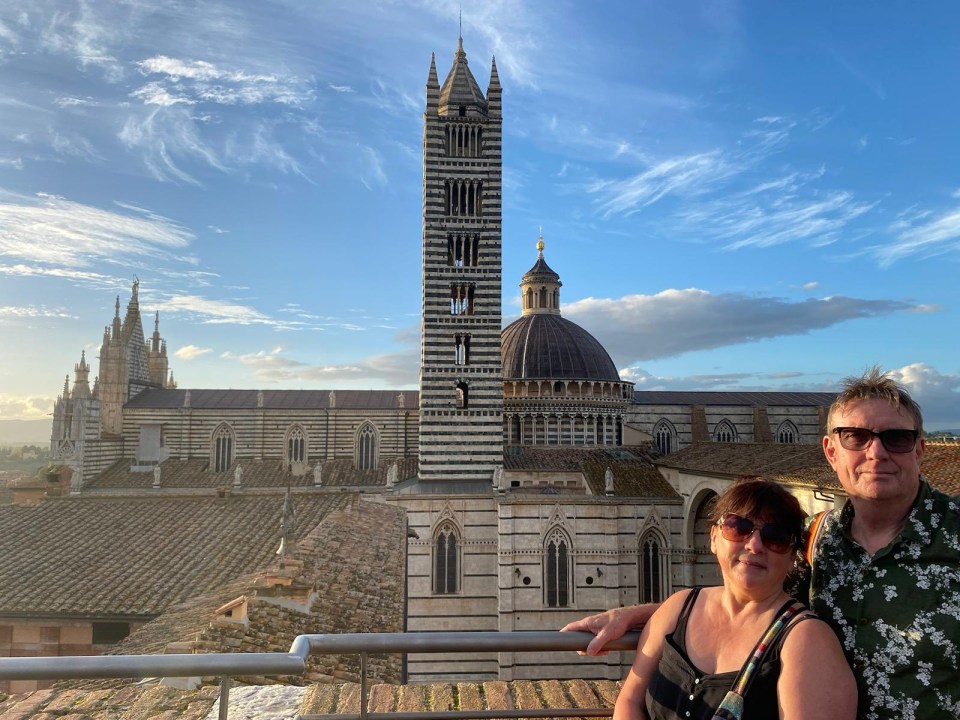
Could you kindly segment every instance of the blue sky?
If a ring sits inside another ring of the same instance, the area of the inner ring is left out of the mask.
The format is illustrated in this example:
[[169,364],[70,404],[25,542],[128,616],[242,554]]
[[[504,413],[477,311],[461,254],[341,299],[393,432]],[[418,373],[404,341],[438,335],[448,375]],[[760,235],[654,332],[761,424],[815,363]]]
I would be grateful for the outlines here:
[[[598,2],[488,0],[463,3],[462,33],[471,68],[485,89],[494,55],[504,90],[504,321],[516,316],[519,277],[534,263],[541,224],[549,263],[562,277],[563,314],[596,334],[637,389],[835,389],[838,380],[876,363],[897,373],[922,401],[930,427],[960,427],[960,176],[957,132],[960,12],[954,3],[876,3]],[[44,418],[82,350],[93,360],[118,293],[125,305],[134,275],[139,278],[147,334],[156,310],[180,387],[289,388],[416,388],[419,350],[422,111],[431,51],[442,79],[451,66],[458,35],[458,3],[438,0],[333,1],[0,0],[0,419]]]

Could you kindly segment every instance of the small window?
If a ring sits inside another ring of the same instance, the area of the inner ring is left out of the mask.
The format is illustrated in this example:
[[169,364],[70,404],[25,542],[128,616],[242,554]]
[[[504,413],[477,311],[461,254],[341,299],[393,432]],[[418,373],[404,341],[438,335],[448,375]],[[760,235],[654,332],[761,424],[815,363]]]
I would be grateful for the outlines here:
[[544,559],[545,599],[547,607],[567,607],[571,604],[570,569],[570,548],[569,541],[565,533],[558,528],[549,532],[544,548]]
[[456,407],[459,409],[467,409],[469,404],[469,390],[467,384],[464,382],[459,382],[456,387]]
[[356,468],[359,470],[374,470],[377,468],[378,456],[378,435],[376,429],[369,423],[365,423],[358,432],[356,443]]
[[226,425],[222,425],[214,432],[213,439],[213,462],[214,472],[219,473],[227,471],[230,467],[232,463],[233,449],[233,433],[230,427]]
[[789,421],[784,421],[779,427],[777,431],[777,442],[783,444],[792,444],[799,443],[800,439],[800,435],[795,425]]
[[663,601],[667,595],[667,575],[666,558],[662,550],[662,542],[658,535],[652,532],[645,535],[640,541],[639,574],[640,579],[639,598],[639,603],[658,603]]
[[716,442],[732,443],[738,441],[736,430],[730,422],[726,420],[722,420],[716,427],[714,434],[714,438]]
[[671,453],[676,449],[675,429],[667,420],[661,419],[656,425],[653,433],[657,447],[660,453],[664,455]]
[[287,447],[287,460],[288,464],[297,463],[304,463],[306,460],[306,440],[303,428],[299,426],[295,426],[288,432]]
[[439,529],[435,536],[434,551],[434,594],[456,594],[458,590],[458,558],[459,546],[458,535],[452,523],[446,522]]

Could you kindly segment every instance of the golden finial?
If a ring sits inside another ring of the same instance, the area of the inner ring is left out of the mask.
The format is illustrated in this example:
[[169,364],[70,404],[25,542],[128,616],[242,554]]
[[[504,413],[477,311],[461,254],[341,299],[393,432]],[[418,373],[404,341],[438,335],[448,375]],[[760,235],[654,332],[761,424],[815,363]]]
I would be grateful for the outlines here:
[[542,224],[539,229],[539,236],[537,244],[537,248],[538,252],[542,255],[545,245],[543,239],[542,228]]

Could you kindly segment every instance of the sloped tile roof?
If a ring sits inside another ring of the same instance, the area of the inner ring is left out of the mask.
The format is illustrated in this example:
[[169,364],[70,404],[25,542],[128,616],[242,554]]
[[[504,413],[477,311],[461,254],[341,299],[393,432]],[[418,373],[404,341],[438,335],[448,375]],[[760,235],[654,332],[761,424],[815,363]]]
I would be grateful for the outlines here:
[[614,495],[622,497],[639,497],[679,502],[680,497],[654,466],[649,449],[642,447],[591,448],[562,448],[512,446],[504,449],[504,470],[582,472],[593,494],[603,496],[605,492],[605,473],[608,466],[612,469],[614,476]]
[[[836,475],[825,458],[820,445],[744,443],[721,443],[709,442],[695,444],[657,460],[657,465],[687,472],[707,474],[722,477],[764,476],[786,483],[837,491],[842,489]],[[933,487],[949,495],[960,495],[960,444],[928,443],[920,471]]]
[[[194,409],[254,409],[258,407],[258,396],[262,394],[264,408],[269,410],[330,409],[330,390],[269,390],[215,389],[164,389],[146,389],[126,403],[125,407],[136,408],[170,409],[184,407],[187,393],[190,393],[190,407]],[[399,396],[403,396],[403,409],[416,410],[418,406],[419,391],[373,390],[341,390],[335,390],[335,409],[400,409]]]
[[[0,613],[14,613],[149,617],[159,615],[173,603],[210,590],[262,566],[272,557],[279,543],[283,494],[210,496],[126,497],[72,497],[48,499],[36,506],[2,506],[0,515]],[[306,535],[330,512],[344,508],[357,499],[355,494],[300,494],[294,497],[298,536]]]
[[949,495],[960,496],[960,443],[947,443],[927,442],[921,470],[932,486]]
[[[313,487],[314,481],[312,472],[296,476],[278,459],[237,461],[229,470],[220,473],[210,472],[208,459],[179,460],[171,458],[161,462],[161,488],[176,489],[233,487],[235,466],[239,464],[243,470],[241,486],[245,488],[260,488]],[[398,462],[398,479],[417,476],[419,460],[415,457],[401,457],[385,456],[380,458],[379,467],[374,470],[357,470],[352,458],[339,458],[324,461],[321,478],[323,487],[385,487],[388,470],[394,462]],[[124,489],[153,491],[153,472],[134,472],[130,470],[134,462],[132,458],[123,458],[86,485],[85,491]]]
[[837,393],[776,391],[753,392],[723,391],[680,391],[658,390],[636,390],[634,402],[640,405],[706,405],[766,407],[775,406],[816,406],[829,407],[836,398]]

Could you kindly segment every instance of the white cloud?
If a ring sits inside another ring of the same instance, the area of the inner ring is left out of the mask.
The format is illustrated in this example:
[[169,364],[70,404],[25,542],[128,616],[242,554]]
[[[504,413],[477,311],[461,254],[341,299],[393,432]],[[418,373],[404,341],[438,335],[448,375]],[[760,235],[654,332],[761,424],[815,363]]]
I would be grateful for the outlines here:
[[56,399],[51,396],[17,396],[0,394],[0,418],[7,419],[19,419],[30,420],[43,419],[50,414]]
[[150,312],[154,311],[191,316],[206,324],[265,325],[283,327],[293,325],[274,320],[265,314],[248,306],[223,300],[216,300],[196,295],[173,295],[150,302]]
[[875,246],[870,250],[879,260],[881,266],[888,266],[906,257],[918,254],[927,257],[960,250],[960,208],[954,208],[933,216],[930,211],[922,212],[911,209],[911,216],[902,215],[890,228],[895,235],[894,242]]
[[211,348],[203,348],[193,345],[187,345],[180,348],[174,352],[174,356],[180,359],[187,360],[191,360],[213,352]]
[[76,319],[76,316],[69,313],[61,309],[50,309],[44,306],[0,306],[0,322],[9,319],[58,318],[69,318]]
[[183,60],[160,55],[137,63],[141,73],[146,76],[158,75],[162,78],[134,91],[133,96],[158,104],[168,99],[191,104],[203,102],[222,105],[249,105],[267,103],[297,106],[312,100],[314,96],[313,91],[305,80],[289,75],[285,76],[274,73],[253,73],[235,69],[227,69],[203,60]]
[[249,368],[257,379],[263,382],[325,384],[332,386],[369,388],[377,385],[386,388],[408,387],[416,384],[419,370],[419,350],[412,349],[369,357],[355,363],[335,365],[313,365],[284,356],[282,346],[271,350],[239,355],[224,353],[221,357],[227,360],[233,360]]
[[921,407],[923,413],[925,428],[938,427],[950,427],[956,430],[960,425],[960,374],[945,374],[921,361],[891,370],[892,376],[905,386]]
[[329,89],[330,89],[338,93],[355,93],[355,90],[351,86],[347,85],[336,85],[332,83],[328,85]]
[[[108,211],[47,194],[39,194],[33,198],[0,191],[0,226],[5,230],[0,235],[0,256],[76,270],[86,268],[97,262],[125,263],[135,259],[172,257],[171,253],[186,248],[194,237],[191,232],[171,219],[146,211],[133,210],[126,214]],[[7,274],[53,274],[49,268],[35,268],[25,265],[7,266]],[[97,280],[96,273],[91,273],[86,279]]]

